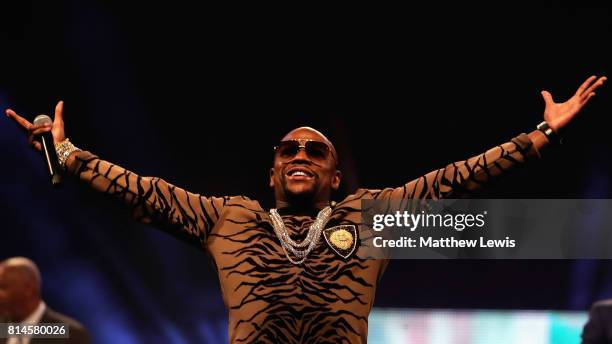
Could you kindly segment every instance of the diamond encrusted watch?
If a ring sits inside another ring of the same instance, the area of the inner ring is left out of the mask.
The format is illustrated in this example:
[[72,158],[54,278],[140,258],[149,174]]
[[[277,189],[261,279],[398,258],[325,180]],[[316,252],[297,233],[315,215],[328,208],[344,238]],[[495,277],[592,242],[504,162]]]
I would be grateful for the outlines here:
[[57,154],[60,167],[65,171],[66,169],[66,162],[68,158],[71,153],[77,151],[82,151],[71,143],[68,138],[67,138],[60,142],[55,143],[55,147]]

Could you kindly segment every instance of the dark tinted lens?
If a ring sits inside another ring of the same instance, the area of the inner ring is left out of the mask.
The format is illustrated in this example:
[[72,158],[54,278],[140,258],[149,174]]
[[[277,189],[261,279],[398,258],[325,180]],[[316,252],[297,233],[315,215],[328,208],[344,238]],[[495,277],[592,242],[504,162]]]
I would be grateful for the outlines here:
[[276,152],[281,159],[283,160],[287,160],[292,158],[296,155],[299,150],[299,143],[295,141],[281,141],[276,150]]
[[307,141],[306,144],[306,153],[311,159],[319,161],[323,161],[327,159],[329,154],[329,147],[325,143],[316,141]]

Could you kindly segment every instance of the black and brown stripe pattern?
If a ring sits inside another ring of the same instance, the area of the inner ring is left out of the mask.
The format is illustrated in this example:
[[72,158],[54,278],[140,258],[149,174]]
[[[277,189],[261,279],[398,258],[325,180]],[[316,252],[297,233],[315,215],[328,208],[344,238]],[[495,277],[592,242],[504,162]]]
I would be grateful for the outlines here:
[[[322,240],[302,265],[297,266],[290,263],[273,231],[268,214],[257,201],[242,197],[206,197],[188,192],[159,178],[142,177],[84,151],[80,153],[68,170],[98,191],[118,197],[129,207],[137,220],[158,225],[165,230],[189,240],[208,250],[216,266],[225,303],[229,311],[230,342],[235,343],[358,343],[367,341],[368,315],[372,307],[378,282],[386,266],[386,261],[361,259],[357,253],[346,260],[338,256]],[[467,160],[452,163],[441,169],[433,171],[400,187],[377,190],[360,189],[335,206],[329,226],[345,224],[359,226],[361,219],[361,199],[431,199],[468,197],[505,171],[538,155],[527,135],[522,134],[510,141]],[[308,215],[284,214],[282,219],[295,240],[302,240],[315,217]]]

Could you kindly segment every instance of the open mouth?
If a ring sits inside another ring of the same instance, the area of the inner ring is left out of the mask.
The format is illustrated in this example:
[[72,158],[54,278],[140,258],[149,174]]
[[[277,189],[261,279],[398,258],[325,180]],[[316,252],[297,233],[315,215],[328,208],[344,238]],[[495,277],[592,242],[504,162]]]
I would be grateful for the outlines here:
[[291,168],[286,172],[286,176],[290,179],[295,180],[305,180],[314,178],[315,175],[310,170],[303,168]]

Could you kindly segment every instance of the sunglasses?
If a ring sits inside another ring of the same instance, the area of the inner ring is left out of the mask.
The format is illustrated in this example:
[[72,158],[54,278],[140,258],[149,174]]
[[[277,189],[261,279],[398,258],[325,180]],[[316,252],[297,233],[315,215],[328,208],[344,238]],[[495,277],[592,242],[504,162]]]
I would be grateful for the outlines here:
[[331,148],[327,143],[309,139],[296,139],[292,140],[281,141],[278,146],[274,146],[275,153],[282,162],[287,162],[294,158],[298,153],[300,149],[304,149],[307,156],[315,163],[324,163],[330,156],[336,160],[336,159]]

